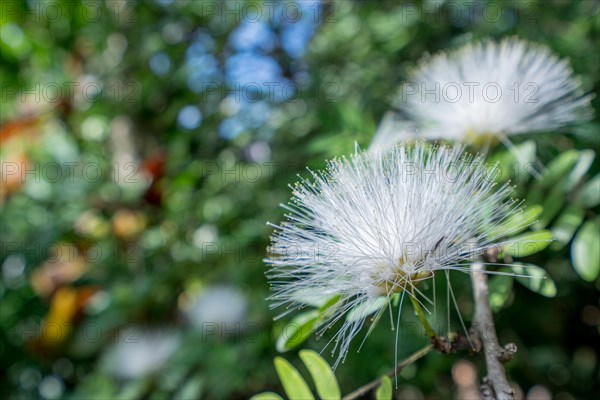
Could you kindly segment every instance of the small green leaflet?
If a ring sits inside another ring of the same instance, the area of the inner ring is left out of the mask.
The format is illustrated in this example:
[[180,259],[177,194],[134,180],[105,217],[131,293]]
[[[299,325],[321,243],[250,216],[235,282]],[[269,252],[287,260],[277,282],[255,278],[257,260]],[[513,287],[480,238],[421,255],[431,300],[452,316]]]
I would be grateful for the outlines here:
[[543,211],[539,218],[539,221],[534,225],[535,229],[541,229],[547,227],[550,222],[556,217],[565,204],[566,198],[563,194],[558,187],[556,187],[548,193],[543,203]]
[[331,297],[324,296],[320,291],[312,289],[302,289],[294,292],[291,297],[294,301],[302,304],[309,305],[316,308],[320,308],[325,306],[334,299],[339,299],[339,295],[329,296]]
[[556,240],[552,245],[552,250],[559,250],[566,244],[570,242],[574,234],[582,223],[585,216],[585,210],[579,206],[571,205],[564,210],[552,226],[552,234]]
[[504,236],[510,236],[521,232],[534,223],[543,210],[542,206],[538,205],[534,205],[526,209],[511,216],[488,234],[488,237],[493,238]]
[[552,279],[547,274],[545,270],[540,267],[533,264],[516,263],[517,265],[511,267],[511,270],[516,274],[525,276],[517,276],[515,277],[517,281],[529,289],[546,297],[554,297],[557,292],[556,286]]
[[[497,163],[497,169],[498,168],[494,177],[497,182],[502,182],[507,181],[512,178],[523,182],[529,179],[530,174],[525,169],[528,163],[533,163],[536,158],[536,146],[534,141],[530,140],[515,146],[515,150],[507,150],[498,152],[491,156],[488,162],[491,166]],[[515,155],[515,151],[519,155],[518,159]]]
[[349,321],[357,321],[363,319],[379,310],[388,304],[388,297],[382,296],[370,301],[366,301],[353,308],[348,314],[346,318]]
[[[299,354],[303,362],[307,368],[315,384],[316,389],[320,399],[325,400],[340,400],[341,396],[341,392],[336,378],[330,366],[317,352],[310,350],[301,350]],[[308,385],[296,368],[295,368],[287,361],[281,357],[276,357],[274,361],[275,367],[287,397],[291,400],[314,400],[314,396],[310,390]],[[271,392],[264,392],[254,396],[249,400],[284,400],[278,394]]]
[[526,233],[512,238],[509,243],[505,244],[503,249],[505,253],[517,258],[525,257],[536,253],[544,249],[552,242],[553,238],[552,233],[548,230],[541,230]]
[[299,353],[300,357],[306,366],[316,386],[317,393],[322,400],[339,400],[341,397],[340,389],[335,376],[330,366],[317,352],[310,350],[301,350]]
[[264,392],[255,395],[250,398],[250,400],[283,400],[283,398],[277,394],[272,392]]
[[556,184],[562,178],[570,172],[577,162],[579,158],[579,152],[575,150],[569,150],[560,154],[560,155],[550,162],[539,183],[543,187],[550,187]]
[[600,218],[585,222],[581,228],[577,233],[571,247],[571,257],[573,266],[575,270],[582,279],[591,282],[595,280],[600,272]]
[[570,191],[577,186],[591,166],[595,158],[595,154],[593,150],[588,149],[586,150],[581,150],[579,153],[579,158],[577,162],[570,173],[567,177],[562,183],[562,188],[565,192]]
[[600,173],[587,182],[586,183],[579,192],[576,198],[576,202],[587,208],[592,208],[599,204],[600,204]]
[[323,314],[323,316],[328,316],[332,314],[335,310],[337,307],[338,303],[341,298],[341,295],[335,295],[325,299],[323,304],[319,307],[319,312]]
[[317,310],[312,310],[298,315],[285,326],[277,339],[276,346],[277,351],[284,352],[291,350],[304,342],[318,327],[321,320],[321,313]]
[[288,361],[281,357],[276,357],[274,360],[275,367],[287,397],[291,400],[314,400],[314,397],[307,384],[299,373]]
[[[319,308],[304,312],[298,315],[284,327],[278,338],[276,345],[276,349],[280,352],[285,352],[297,347],[309,338],[313,333],[335,310],[341,297],[339,294],[333,296],[324,298],[318,302]],[[318,303],[312,302],[316,305]]]
[[376,400],[391,400],[392,398],[392,385],[391,380],[388,376],[384,376],[381,380],[381,384],[380,385],[377,389],[375,394]]
[[[192,379],[184,384],[175,397],[176,398],[185,399],[196,398],[200,398],[202,390],[203,384],[202,379],[196,378],[197,379]],[[268,400],[267,398],[262,400]]]

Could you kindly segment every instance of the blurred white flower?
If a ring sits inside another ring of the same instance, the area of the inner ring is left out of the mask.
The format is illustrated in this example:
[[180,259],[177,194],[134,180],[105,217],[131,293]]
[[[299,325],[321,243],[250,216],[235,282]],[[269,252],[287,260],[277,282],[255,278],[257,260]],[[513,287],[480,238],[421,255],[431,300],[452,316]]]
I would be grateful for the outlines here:
[[117,339],[117,343],[112,346],[108,351],[104,359],[104,368],[111,374],[122,379],[134,379],[154,374],[160,371],[165,364],[175,351],[180,343],[180,338],[173,332],[162,330],[153,330],[137,327],[125,330]]
[[396,112],[388,111],[383,117],[379,124],[370,144],[370,149],[377,151],[390,149],[397,144],[409,140],[413,140],[416,138],[414,124],[405,120]]
[[208,330],[212,331],[215,329],[223,333],[231,333],[240,330],[245,319],[247,310],[247,301],[245,295],[239,290],[234,287],[226,286],[215,286],[203,290],[191,303],[185,310],[185,314],[195,328],[201,331]]
[[[340,296],[337,308],[322,329],[327,329],[355,308],[376,310],[381,300],[400,293],[423,299],[424,295],[416,286],[419,281],[430,278],[438,271],[456,270],[468,272],[470,267],[461,263],[488,249],[497,238],[486,235],[500,222],[519,209],[519,205],[508,198],[510,186],[494,187],[494,169],[486,169],[481,158],[463,154],[462,148],[430,147],[418,142],[412,150],[404,146],[394,148],[391,152],[368,151],[329,162],[327,172],[312,173],[313,181],[302,180],[294,188],[292,201],[282,206],[289,211],[286,221],[275,227],[267,263],[272,267],[268,274],[274,293],[271,298],[273,307],[286,306],[285,314],[302,307],[301,293],[310,293],[314,297],[326,298],[336,294]],[[338,362],[346,355],[351,341],[368,317],[368,313],[359,318],[347,318],[333,339],[336,343],[333,351],[339,350]]]
[[[591,95],[584,95],[580,85],[567,61],[561,60],[546,47],[515,38],[508,38],[498,42],[487,40],[465,46],[457,50],[426,57],[410,75],[394,104],[402,115],[412,126],[410,130],[415,136],[430,139],[456,140],[469,143],[485,144],[496,137],[509,146],[508,136],[520,134],[555,130],[564,126],[586,121],[592,117],[592,110],[590,106]],[[384,135],[397,136],[397,132],[379,132]]]

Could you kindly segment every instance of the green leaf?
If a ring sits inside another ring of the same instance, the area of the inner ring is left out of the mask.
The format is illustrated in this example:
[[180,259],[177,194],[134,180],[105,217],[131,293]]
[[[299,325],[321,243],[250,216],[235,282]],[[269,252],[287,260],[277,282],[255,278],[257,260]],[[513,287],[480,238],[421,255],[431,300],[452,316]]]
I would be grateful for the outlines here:
[[562,153],[551,162],[543,174],[540,182],[538,183],[543,187],[549,187],[557,184],[559,180],[568,174],[579,159],[579,152],[575,150],[569,150]]
[[392,385],[391,380],[388,376],[384,376],[381,380],[381,384],[380,385],[377,389],[375,394],[376,400],[391,400],[392,398]]
[[321,320],[321,315],[318,310],[312,310],[298,315],[284,327],[277,340],[276,346],[277,351],[282,352],[288,351],[298,346],[308,339],[318,327]]
[[493,238],[513,235],[521,232],[534,223],[543,210],[543,207],[539,205],[535,205],[513,215],[504,222],[489,233],[487,237]]
[[300,357],[308,369],[315,384],[317,392],[320,398],[324,400],[335,399],[341,399],[341,394],[340,389],[335,376],[330,366],[317,352],[310,350],[301,350],[299,353]]
[[512,238],[509,243],[504,246],[504,251],[505,253],[518,258],[525,257],[536,253],[544,249],[552,242],[553,238],[552,233],[547,230],[541,230],[526,233]]
[[[185,383],[174,397],[174,399],[191,399],[200,398],[202,390],[203,382],[201,378],[191,379]],[[268,398],[262,400],[269,400]]]
[[291,294],[291,298],[296,302],[318,308],[324,307],[332,301],[332,299],[339,299],[339,295],[329,296],[331,297],[323,296],[320,291],[313,289],[301,289],[303,290],[298,290]]
[[339,301],[341,297],[341,295],[335,295],[333,296],[328,298],[327,297],[325,302],[319,307],[319,312],[324,316],[330,315],[330,314],[334,312],[337,307]]
[[499,182],[503,182],[513,178],[518,181],[523,182],[529,179],[530,174],[527,170],[528,163],[533,163],[536,158],[536,144],[532,139],[516,146],[514,150],[506,150],[497,152],[491,156],[488,161],[492,165],[496,163],[498,164],[498,170],[495,179]]
[[264,392],[255,395],[250,398],[250,400],[283,400],[283,398],[277,394],[273,392]]
[[552,233],[556,241],[552,245],[552,250],[558,250],[561,248],[571,240],[574,234],[581,224],[585,216],[585,210],[578,206],[568,206],[564,212],[559,217],[552,227]]
[[558,188],[554,188],[550,193],[546,195],[546,198],[543,204],[543,211],[540,216],[538,222],[534,225],[536,229],[541,229],[547,227],[550,222],[555,218],[563,207],[565,203],[566,198]]
[[489,280],[489,300],[491,308],[493,312],[497,312],[503,307],[511,292],[513,284],[513,280],[512,276],[502,275],[497,276],[493,277]]
[[517,276],[515,277],[517,281],[529,289],[546,297],[554,297],[557,292],[556,286],[552,279],[547,275],[545,270],[540,267],[533,264],[528,264],[516,263],[517,265],[510,268],[516,274],[525,276]]
[[539,204],[543,202],[545,197],[545,194],[542,189],[536,186],[534,186],[528,190],[526,201],[527,204]]
[[124,385],[124,386],[115,396],[115,398],[122,399],[137,399],[142,398],[147,391],[150,386],[151,382],[147,379],[138,379]]
[[380,296],[374,300],[369,300],[362,303],[352,309],[348,314],[346,318],[349,321],[357,321],[365,318],[369,315],[379,310],[388,304],[388,298],[384,296]]
[[299,373],[288,361],[281,357],[276,357],[274,360],[275,367],[287,397],[291,400],[313,400],[314,397],[307,384]]
[[600,173],[586,183],[578,194],[576,198],[576,202],[587,208],[592,208],[599,204],[600,204]]
[[579,231],[576,235],[571,248],[571,253],[572,263],[575,270],[582,279],[590,282],[595,280],[600,272],[600,218],[585,222]]
[[588,149],[579,151],[579,158],[577,162],[573,168],[571,172],[566,178],[561,186],[564,191],[570,191],[577,186],[585,174],[589,169],[594,161],[595,155],[594,151]]

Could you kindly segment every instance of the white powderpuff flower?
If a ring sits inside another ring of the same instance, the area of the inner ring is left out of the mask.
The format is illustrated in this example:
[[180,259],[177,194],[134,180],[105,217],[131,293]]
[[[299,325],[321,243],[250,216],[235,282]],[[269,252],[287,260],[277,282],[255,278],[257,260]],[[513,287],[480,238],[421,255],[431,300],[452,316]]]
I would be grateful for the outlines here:
[[174,353],[179,345],[181,339],[175,333],[167,330],[157,329],[149,329],[136,327],[132,330],[128,330],[119,336],[117,343],[109,348],[103,360],[103,367],[111,374],[121,379],[130,380],[158,373]]
[[411,74],[394,103],[404,118],[411,122],[416,136],[429,139],[455,140],[470,143],[481,143],[497,137],[508,145],[508,136],[529,133],[555,130],[564,126],[584,122],[593,116],[590,100],[593,96],[585,95],[568,62],[560,59],[547,48],[513,37],[497,42],[486,40],[465,46],[456,50],[426,57]]
[[345,321],[332,340],[336,342],[333,352],[339,350],[338,362],[345,357],[352,339],[358,332],[369,315],[356,318],[346,318],[352,309],[376,309],[376,305],[396,294],[425,297],[417,287],[419,281],[430,278],[437,272],[455,270],[468,272],[470,267],[461,263],[494,246],[495,237],[489,237],[490,232],[521,207],[509,197],[510,187],[506,185],[499,187],[494,183],[495,168],[486,168],[481,157],[474,157],[464,154],[461,147],[447,148],[418,143],[412,148],[399,146],[387,152],[379,151],[358,152],[353,156],[330,161],[326,172],[312,173],[313,181],[302,180],[294,186],[292,200],[284,208],[288,211],[287,220],[275,228],[269,249],[270,257],[264,261],[272,267],[268,273],[273,293],[271,297],[273,307],[286,306],[287,310],[282,315],[300,308],[311,300],[339,295],[340,299],[335,310],[323,326],[323,331],[338,321]]

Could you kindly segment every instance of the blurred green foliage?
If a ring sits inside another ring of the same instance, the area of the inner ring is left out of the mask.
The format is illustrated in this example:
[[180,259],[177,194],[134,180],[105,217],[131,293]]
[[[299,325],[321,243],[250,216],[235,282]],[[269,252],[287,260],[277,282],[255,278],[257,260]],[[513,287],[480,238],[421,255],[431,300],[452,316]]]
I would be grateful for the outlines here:
[[[570,61],[586,92],[599,92],[599,10],[597,1],[528,1],[518,2],[454,1],[385,2],[366,1],[278,2],[271,14],[264,2],[157,1],[14,1],[0,4],[1,162],[2,283],[0,287],[1,393],[2,398],[245,398],[268,389],[282,394],[272,361],[285,323],[272,320],[263,260],[270,230],[265,221],[278,221],[284,212],[277,205],[289,199],[289,184],[308,167],[321,168],[326,158],[353,152],[355,142],[366,148],[399,85],[423,53],[451,48],[477,38],[513,35],[545,44]],[[598,230],[600,128],[596,120],[561,133],[542,133],[521,138],[548,169],[540,181],[514,168],[509,154],[500,146],[493,153],[516,184],[516,196],[543,210],[533,230],[550,229],[557,241],[522,261],[542,267],[555,285],[555,296],[548,298],[500,278],[491,279],[500,341],[514,341],[519,349],[515,360],[507,365],[510,377],[524,392],[540,384],[562,399],[588,397],[599,392],[598,334],[600,328]],[[455,365],[473,365],[483,372],[482,359],[432,353],[401,373],[397,397],[451,397],[460,387]],[[382,375],[394,365],[394,341],[384,320],[374,330],[360,353],[353,354],[335,371],[343,394]],[[469,320],[473,306],[467,277],[456,276],[452,281],[462,315]],[[401,356],[410,354],[427,340],[413,330],[401,336]],[[329,338],[311,336],[302,347],[320,350]],[[126,362],[142,358],[145,368]],[[296,365],[296,351],[284,355]],[[541,284],[542,294],[554,294]],[[598,116],[599,100],[592,101]]]

